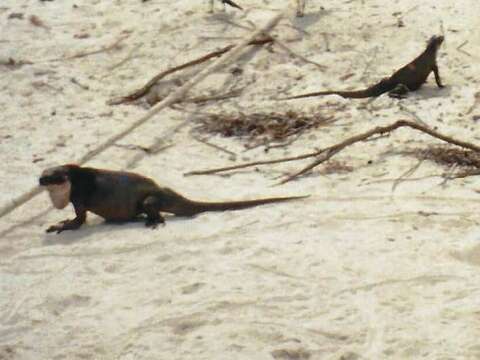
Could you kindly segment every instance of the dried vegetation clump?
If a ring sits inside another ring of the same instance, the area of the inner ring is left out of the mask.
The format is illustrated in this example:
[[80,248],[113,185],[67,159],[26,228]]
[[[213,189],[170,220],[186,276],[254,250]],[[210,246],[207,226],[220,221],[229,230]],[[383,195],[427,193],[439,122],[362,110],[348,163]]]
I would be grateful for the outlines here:
[[333,122],[332,116],[327,118],[320,115],[307,115],[303,113],[292,111],[288,111],[285,113],[275,112],[246,114],[242,112],[233,114],[231,113],[209,114],[201,117],[197,119],[198,126],[197,130],[201,132],[213,134],[219,134],[226,137],[238,137],[246,139],[249,145],[256,144],[268,144],[272,142],[282,142],[294,135],[299,135],[310,129],[324,126]]
[[455,147],[445,146],[432,146],[425,149],[416,149],[411,154],[420,160],[429,160],[441,165],[449,167],[453,166],[457,167],[473,169],[480,169],[480,153],[470,150]]

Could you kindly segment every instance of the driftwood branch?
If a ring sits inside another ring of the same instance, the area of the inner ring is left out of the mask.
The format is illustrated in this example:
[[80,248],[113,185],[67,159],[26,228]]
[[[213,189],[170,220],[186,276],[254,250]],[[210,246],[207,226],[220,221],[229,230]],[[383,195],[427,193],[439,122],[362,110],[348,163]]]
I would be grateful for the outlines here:
[[314,161],[299,171],[284,178],[279,184],[283,184],[293,180],[309,172],[317,166],[328,160],[347,147],[358,142],[364,141],[373,136],[388,133],[402,127],[408,127],[425,133],[433,137],[451,144],[477,152],[480,152],[480,147],[471,143],[456,139],[438,132],[424,125],[414,122],[406,120],[399,120],[390,125],[377,127],[365,132],[351,137],[339,143],[326,148],[292,157],[283,158],[272,160],[258,161],[220,168],[189,172],[184,175],[205,175],[234,170],[261,165],[273,164],[292,161],[300,160],[308,158],[315,157]]
[[[234,45],[229,45],[221,49],[209,53],[201,57],[178,66],[166,70],[156,75],[142,87],[125,96],[113,99],[107,102],[110,105],[116,105],[134,101],[145,95],[156,83],[165,77],[173,73],[205,62],[213,58],[220,57],[236,46]],[[274,42],[273,37],[267,35],[257,39],[254,39],[247,44],[248,46],[257,45],[262,45]]]
[[201,175],[209,175],[217,173],[241,169],[256,166],[273,164],[286,162],[300,160],[312,157],[318,155],[318,152],[312,152],[296,156],[277,159],[251,162],[236,165],[210,169],[206,170],[201,170],[184,173],[184,176]]

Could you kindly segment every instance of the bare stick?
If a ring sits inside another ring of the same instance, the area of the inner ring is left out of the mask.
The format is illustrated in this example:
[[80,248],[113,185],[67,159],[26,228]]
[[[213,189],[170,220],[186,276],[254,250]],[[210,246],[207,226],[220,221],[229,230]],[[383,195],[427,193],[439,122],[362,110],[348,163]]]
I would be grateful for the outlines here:
[[[77,163],[81,165],[89,161],[140,126],[144,124],[160,111],[176,103],[180,99],[184,97],[187,92],[219,67],[224,65],[238,58],[246,47],[263,33],[268,32],[275,27],[287,11],[283,11],[272,18],[261,28],[248,36],[237,45],[232,48],[227,57],[219,59],[204,69],[178,89],[154,106],[145,114],[124,130],[117,134],[111,137],[105,141],[95,149],[89,152],[79,159]],[[30,200],[43,191],[38,185],[26,193],[12,200],[6,205],[0,207],[0,218],[4,216],[23,204]]]
[[85,85],[81,83],[75,78],[71,78],[70,81],[74,84],[78,86],[84,90],[88,90],[90,89],[89,86]]
[[391,191],[394,192],[396,188],[400,185],[400,183],[406,180],[418,170],[422,164],[424,160],[425,159],[420,159],[417,164],[416,164],[402,174],[393,182]]
[[475,108],[480,100],[480,91],[477,91],[474,96],[474,101],[472,105],[465,113],[467,115],[471,113]]
[[233,152],[218,145],[212,143],[203,138],[192,135],[191,135],[193,139],[210,147],[223,152],[231,156],[235,157],[238,155]]
[[1,217],[7,214],[28,201],[37,195],[41,193],[43,189],[41,187],[37,186],[36,186],[26,193],[10,201],[10,203],[0,208],[0,217]]
[[291,55],[298,58],[304,62],[310,64],[314,65],[320,69],[320,70],[324,70],[327,69],[327,66],[318,63],[308,59],[305,57],[297,53],[292,50],[286,45],[281,41],[276,38],[274,38],[274,42],[281,48]]
[[251,167],[260,165],[264,165],[273,164],[292,161],[300,160],[314,156],[318,155],[320,153],[316,151],[316,152],[309,153],[293,157],[283,158],[272,160],[258,161],[252,162],[236,165],[206,170],[193,171],[185,173],[184,172],[184,176],[199,175],[208,175],[228,171]]
[[[317,66],[320,70],[324,70],[327,69],[327,66],[318,63],[310,60],[303,56],[299,54],[298,54],[289,48],[286,44],[281,41],[276,37],[273,38],[274,43],[280,47],[282,49],[291,55],[298,58],[304,62],[310,64]],[[248,21],[252,26],[252,28],[256,28],[256,26],[253,22],[249,21]]]
[[183,101],[183,102],[199,104],[206,102],[224,100],[232,98],[237,97],[241,94],[244,89],[245,88],[239,88],[230,91],[226,93],[222,94],[207,96],[201,96],[193,98],[188,98]]
[[471,57],[472,57],[472,55],[466,51],[462,49],[468,42],[468,40],[465,41],[456,48],[457,50],[458,51],[463,53]]
[[404,112],[409,115],[413,116],[417,122],[425,126],[428,126],[415,112],[409,109],[405,106],[399,102],[398,103],[398,107]]
[[372,64],[376,59],[378,54],[378,47],[375,47],[374,50],[373,56],[370,57],[367,62],[364,69],[362,74],[360,77],[361,80],[365,80],[367,77],[368,72]]
[[112,44],[108,45],[96,50],[85,52],[81,52],[70,56],[59,58],[50,59],[42,61],[40,62],[50,62],[61,61],[70,60],[78,58],[81,58],[97,54],[104,52],[106,52],[115,48],[124,40],[131,35],[127,34],[120,37],[114,42]]
[[108,73],[101,78],[103,78],[111,74],[113,70],[121,66],[132,59],[133,55],[141,46],[142,45],[137,45],[133,47],[132,47],[130,51],[128,52],[127,56],[117,63],[108,67]]
[[281,158],[272,160],[258,161],[220,168],[197,171],[192,171],[184,175],[204,175],[250,167],[255,166],[280,163],[300,160],[312,157],[317,157],[317,159],[299,171],[285,178],[280,184],[286,183],[310,171],[317,166],[326,161],[345,148],[358,142],[363,141],[375,135],[381,135],[395,130],[402,127],[409,127],[425,133],[433,137],[454,145],[472,150],[476,152],[480,152],[480,147],[471,143],[456,139],[440,133],[421,124],[406,120],[399,120],[390,125],[381,127],[377,127],[361,134],[349,138],[339,143],[326,148],[292,157]]
[[[145,95],[156,83],[166,76],[189,67],[197,65],[207,61],[212,58],[219,57],[233,49],[235,45],[229,45],[223,48],[209,53],[201,57],[183,64],[166,70],[160,73],[155,76],[142,87],[136,90],[125,96],[117,98],[112,99],[107,103],[110,105],[116,105],[128,102],[134,101]],[[273,38],[269,36],[265,36],[258,39],[253,39],[246,45],[261,45],[273,42]]]

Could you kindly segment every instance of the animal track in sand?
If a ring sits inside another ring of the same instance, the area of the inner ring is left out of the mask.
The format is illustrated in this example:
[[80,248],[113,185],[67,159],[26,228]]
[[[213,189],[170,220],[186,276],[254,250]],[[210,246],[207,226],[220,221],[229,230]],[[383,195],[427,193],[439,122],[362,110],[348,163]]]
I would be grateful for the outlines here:
[[0,347],[0,359],[3,360],[12,360],[16,358],[16,352],[12,346],[6,345]]
[[182,294],[186,295],[187,294],[192,294],[196,292],[206,285],[206,284],[201,282],[197,282],[183,287],[181,289]]
[[207,322],[203,320],[196,320],[193,319],[189,320],[184,320],[177,322],[173,323],[172,326],[173,333],[177,335],[185,335],[207,324]]
[[308,351],[302,348],[298,348],[294,349],[278,349],[271,352],[271,354],[275,360],[306,360],[310,359],[311,355]]

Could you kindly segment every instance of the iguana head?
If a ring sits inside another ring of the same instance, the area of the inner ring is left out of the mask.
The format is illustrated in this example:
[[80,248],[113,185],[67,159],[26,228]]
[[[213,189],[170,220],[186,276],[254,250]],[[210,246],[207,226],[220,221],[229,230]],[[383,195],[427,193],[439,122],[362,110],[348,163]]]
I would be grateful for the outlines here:
[[63,165],[65,166],[60,166],[49,168],[43,171],[39,179],[39,184],[45,187],[48,191],[53,205],[58,209],[62,209],[66,207],[70,201],[71,188],[70,173],[71,168],[75,165]]
[[444,36],[442,35],[438,35],[440,36],[433,35],[429,40],[427,45],[427,49],[430,50],[436,51],[444,41]]

